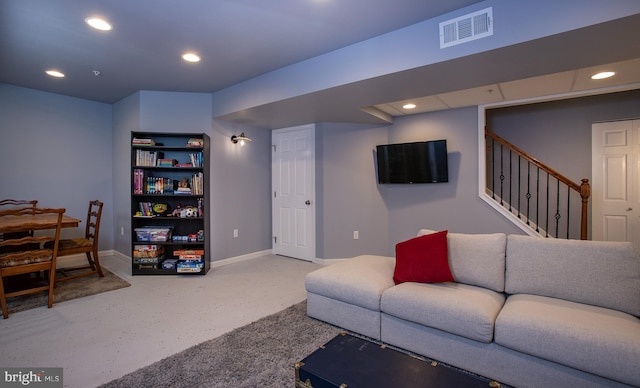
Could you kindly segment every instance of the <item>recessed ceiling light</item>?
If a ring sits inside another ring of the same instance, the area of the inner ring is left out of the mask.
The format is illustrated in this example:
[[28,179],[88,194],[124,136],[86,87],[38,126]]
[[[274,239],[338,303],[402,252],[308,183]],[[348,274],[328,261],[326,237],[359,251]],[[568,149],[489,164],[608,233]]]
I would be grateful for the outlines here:
[[85,19],[85,21],[88,25],[96,29],[103,31],[108,31],[112,29],[112,26],[105,20],[100,18],[94,17],[89,17]]
[[46,73],[47,74],[53,77],[60,78],[66,77],[65,76],[65,74],[59,71],[55,70],[47,70]]
[[186,61],[196,63],[194,62],[199,62],[201,59],[197,54],[193,53],[186,53],[182,55],[182,58]]
[[603,71],[605,72],[600,72],[591,76],[591,78],[595,80],[604,79],[611,77],[615,75],[615,72],[609,71]]
[[412,103],[408,103],[404,105],[403,104],[403,109],[408,109],[408,110],[416,108],[416,105]]

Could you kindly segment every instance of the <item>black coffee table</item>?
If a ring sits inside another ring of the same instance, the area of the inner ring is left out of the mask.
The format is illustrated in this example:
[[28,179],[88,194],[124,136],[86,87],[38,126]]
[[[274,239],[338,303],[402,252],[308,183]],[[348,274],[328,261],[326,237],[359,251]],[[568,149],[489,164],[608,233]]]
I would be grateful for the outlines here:
[[480,388],[499,387],[499,383],[410,355],[348,334],[342,333],[295,365],[296,388],[310,388],[341,387],[354,388],[359,387],[374,388],[449,387],[476,387]]

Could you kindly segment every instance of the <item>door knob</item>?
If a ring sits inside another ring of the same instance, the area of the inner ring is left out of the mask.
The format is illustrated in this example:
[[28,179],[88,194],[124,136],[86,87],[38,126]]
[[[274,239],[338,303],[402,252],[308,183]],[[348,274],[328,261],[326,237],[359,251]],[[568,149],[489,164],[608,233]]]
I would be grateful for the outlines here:
[[634,209],[630,208],[627,208],[626,211],[631,211]]
[[306,205],[310,205],[311,203],[311,201],[310,200],[306,200],[305,203]]

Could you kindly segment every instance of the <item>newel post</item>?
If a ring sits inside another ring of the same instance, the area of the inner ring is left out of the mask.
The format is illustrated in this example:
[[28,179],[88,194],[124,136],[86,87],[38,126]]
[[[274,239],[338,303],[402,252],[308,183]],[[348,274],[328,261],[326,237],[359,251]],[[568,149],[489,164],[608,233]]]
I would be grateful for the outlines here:
[[580,195],[582,199],[581,218],[581,240],[587,240],[587,234],[588,226],[587,221],[588,207],[588,203],[590,195],[590,188],[589,179],[584,178],[586,179],[582,179],[582,182],[580,186]]

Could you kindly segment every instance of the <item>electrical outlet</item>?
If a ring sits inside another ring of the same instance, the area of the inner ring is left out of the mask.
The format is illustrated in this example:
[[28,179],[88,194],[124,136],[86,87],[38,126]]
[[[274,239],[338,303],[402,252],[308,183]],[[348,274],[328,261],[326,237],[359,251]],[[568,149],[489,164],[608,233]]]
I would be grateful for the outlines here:
[[238,229],[234,229],[233,232],[233,236],[234,238],[238,238],[239,234],[238,233]]
[[359,231],[353,231],[353,239],[355,240],[359,239]]
[[121,226],[121,232],[120,230],[121,236],[123,236],[125,235],[125,230],[124,226]]

